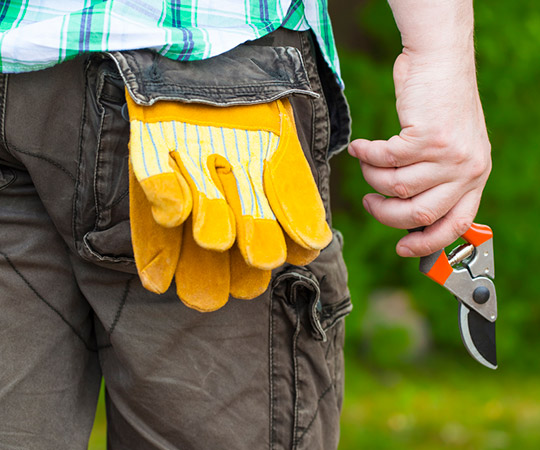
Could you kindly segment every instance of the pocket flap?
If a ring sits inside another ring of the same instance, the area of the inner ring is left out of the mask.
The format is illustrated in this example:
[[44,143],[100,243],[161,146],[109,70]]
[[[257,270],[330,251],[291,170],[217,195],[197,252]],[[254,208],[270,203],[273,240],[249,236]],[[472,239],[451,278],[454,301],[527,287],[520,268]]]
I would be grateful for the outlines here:
[[196,61],[176,61],[162,56],[150,50],[141,50],[107,53],[115,62],[130,94],[136,103],[148,106],[159,100],[166,100],[203,103],[219,106],[226,106],[244,104],[264,103],[295,94],[305,95],[316,98],[320,95],[312,91],[299,50],[294,47],[239,46],[230,51],[209,59]]

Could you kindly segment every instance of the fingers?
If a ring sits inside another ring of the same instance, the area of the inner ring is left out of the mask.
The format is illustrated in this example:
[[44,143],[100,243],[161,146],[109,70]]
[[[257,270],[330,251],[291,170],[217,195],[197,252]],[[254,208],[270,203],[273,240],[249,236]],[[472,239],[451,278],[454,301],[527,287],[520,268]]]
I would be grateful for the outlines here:
[[[378,190],[392,197],[386,197],[379,194],[367,194],[363,200],[364,207],[375,219],[384,224],[399,229],[411,229],[419,227],[426,227],[423,232],[405,236],[398,244],[396,251],[401,256],[418,257],[428,255],[449,245],[467,231],[473,221],[479,206],[483,186],[475,187],[460,180],[454,180],[450,177],[437,179],[439,171],[429,169],[433,164],[417,164],[409,167],[397,169],[387,169],[368,167],[362,167],[368,181]],[[405,176],[399,175],[405,182],[395,182],[398,172],[404,172]],[[408,176],[412,181],[407,180]]]
[[400,229],[409,229],[421,226],[428,226],[434,224],[438,219],[442,217],[458,202],[462,195],[461,195],[457,185],[446,183],[423,192],[415,197],[405,199],[395,198],[389,198],[376,194],[367,194],[364,198],[364,206],[369,213],[375,217],[379,222],[392,227]]
[[377,141],[355,140],[348,148],[351,155],[358,157],[365,180],[380,194],[369,194],[364,197],[363,203],[367,211],[383,224],[400,229],[410,229],[422,226],[426,227],[424,231],[406,236],[399,242],[396,250],[400,256],[425,256],[452,243],[470,227],[478,208],[482,191],[490,171],[489,142],[480,140],[477,147],[470,145],[443,145],[445,140],[441,139],[438,144],[426,144],[427,140],[412,138],[409,130],[386,141]]
[[473,221],[479,206],[481,196],[481,192],[475,191],[471,191],[462,198],[455,207],[450,210],[447,214],[432,225],[427,227],[421,232],[417,232],[406,235],[399,241],[396,247],[396,251],[400,256],[409,257],[417,257],[426,256],[446,247],[451,244],[469,229]]
[[376,167],[362,162],[361,167],[365,179],[375,190],[384,195],[404,199],[413,197],[429,189],[452,180],[452,174],[440,169],[438,165],[434,163],[419,163],[397,169]]
[[430,161],[434,160],[438,153],[435,149],[431,149],[412,141],[407,140],[401,135],[396,135],[387,140],[377,140],[371,141],[363,139],[357,139],[351,142],[349,146],[349,153],[353,156],[358,158],[362,163],[366,163],[372,166],[388,168],[397,168],[423,161]]
[[364,197],[364,208],[380,222],[391,227],[402,229],[411,229],[423,226],[427,228],[422,232],[411,233],[400,240],[396,248],[398,255],[406,257],[419,257],[428,255],[449,245],[466,232],[471,225],[477,212],[481,196],[481,189],[471,190],[459,198],[460,192],[458,186],[448,189],[448,184],[442,186],[438,186],[410,199],[388,198],[378,194],[369,194]]

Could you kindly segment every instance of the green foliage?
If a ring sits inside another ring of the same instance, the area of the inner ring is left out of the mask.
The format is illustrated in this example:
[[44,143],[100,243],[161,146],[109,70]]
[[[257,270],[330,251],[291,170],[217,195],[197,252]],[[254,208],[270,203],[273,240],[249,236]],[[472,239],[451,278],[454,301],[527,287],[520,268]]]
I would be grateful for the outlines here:
[[475,372],[469,365],[461,366],[452,360],[434,361],[420,367],[395,370],[370,370],[350,359],[347,364],[346,379],[347,385],[342,417],[340,450],[437,450],[450,449],[473,450],[493,450],[504,449],[537,450],[540,445],[540,406],[537,400],[540,395],[540,388],[535,375],[517,374],[503,368],[498,373],[485,370]]
[[395,367],[397,363],[402,362],[409,349],[411,337],[409,331],[405,327],[397,325],[379,324],[374,330],[369,340],[368,355],[371,360],[379,367]]
[[[499,318],[497,325],[499,359],[503,365],[510,367],[538,367],[539,341],[536,337],[540,318],[540,305],[538,301],[540,264],[536,256],[540,251],[540,240],[536,236],[540,212],[540,195],[538,171],[540,167],[540,56],[540,11],[532,1],[510,2],[499,0],[475,3],[476,35],[479,85],[493,149],[493,168],[476,221],[489,224],[494,230]],[[395,243],[404,233],[378,224],[364,212],[361,202],[363,194],[373,191],[362,179],[357,162],[345,153],[334,160],[334,225],[343,231],[345,239],[345,256],[349,268],[350,286],[356,310],[348,321],[348,348],[353,354],[361,339],[361,324],[367,296],[375,290],[390,286],[406,289],[413,296],[416,308],[428,317],[438,354],[468,355],[463,351],[457,326],[457,306],[451,295],[421,275],[417,269],[417,261],[399,258],[394,251]],[[353,138],[386,139],[399,132],[392,78],[392,63],[400,50],[400,42],[390,9],[385,2],[373,0],[364,2],[357,19],[367,37],[367,50],[355,51],[344,49],[340,51],[342,71],[353,118]]]

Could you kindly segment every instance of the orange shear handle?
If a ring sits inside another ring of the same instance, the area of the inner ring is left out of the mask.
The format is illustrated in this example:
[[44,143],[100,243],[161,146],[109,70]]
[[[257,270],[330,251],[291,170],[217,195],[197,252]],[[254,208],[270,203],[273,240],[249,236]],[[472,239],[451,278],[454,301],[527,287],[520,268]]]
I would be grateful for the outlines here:
[[[443,249],[430,255],[420,258],[420,271],[439,284],[443,286],[453,271],[453,269],[448,260],[448,258]],[[461,237],[466,241],[475,247],[477,247],[493,237],[493,232],[489,226],[480,224],[473,223],[467,232]],[[419,231],[417,228],[413,231]]]

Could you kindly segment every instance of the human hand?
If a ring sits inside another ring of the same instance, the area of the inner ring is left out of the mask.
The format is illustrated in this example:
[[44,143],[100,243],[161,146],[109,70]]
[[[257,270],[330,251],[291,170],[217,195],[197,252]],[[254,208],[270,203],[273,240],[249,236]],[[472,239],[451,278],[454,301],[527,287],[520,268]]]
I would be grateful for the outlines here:
[[379,194],[367,194],[362,201],[366,210],[383,224],[400,229],[408,229],[425,226],[425,231],[406,235],[397,243],[396,250],[400,256],[416,257],[430,254],[452,243],[469,228],[476,214],[484,187],[491,169],[490,146],[477,87],[473,53],[468,58],[460,54],[417,54],[404,50],[394,64],[394,76],[397,111],[401,126],[401,132],[387,140],[371,141],[359,138],[350,144],[349,153],[359,159],[364,178]]

